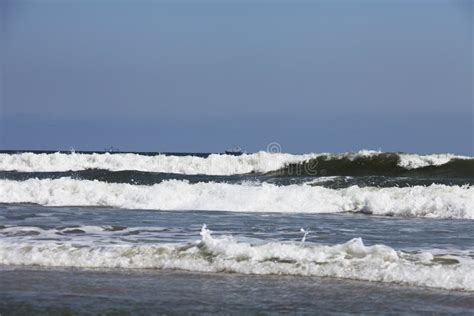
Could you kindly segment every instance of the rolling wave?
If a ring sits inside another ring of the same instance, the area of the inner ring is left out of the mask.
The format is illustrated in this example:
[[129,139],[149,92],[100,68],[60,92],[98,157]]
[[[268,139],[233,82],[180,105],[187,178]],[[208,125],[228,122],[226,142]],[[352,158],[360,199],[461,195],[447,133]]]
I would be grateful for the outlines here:
[[370,175],[427,176],[474,177],[474,158],[449,154],[422,155],[398,153],[385,153],[373,151],[361,151],[354,153],[332,154],[314,154],[296,155],[281,153],[260,152],[252,154],[245,154],[240,156],[213,154],[204,157],[200,156],[146,155],[130,153],[93,153],[89,154],[81,153],[38,153],[0,154],[0,171],[37,172],[54,172],[77,171],[91,169],[100,169],[114,171],[134,170],[146,172],[197,175],[221,175],[258,174],[272,173],[276,175],[310,176],[329,175]]
[[238,185],[212,182],[191,184],[187,181],[169,180],[150,186],[107,183],[96,181],[63,178],[59,179],[31,179],[23,181],[0,180],[0,203],[32,203],[49,206],[102,206],[133,209],[186,210],[214,210],[244,212],[287,212],[325,213],[352,212],[379,215],[394,216],[474,219],[474,186],[450,186],[434,184],[429,186],[397,187],[382,188],[353,186],[342,189],[333,189],[305,184],[281,186],[265,183],[250,183]]
[[42,241],[28,242],[16,240],[0,239],[0,264],[9,265],[35,265],[51,267],[59,266],[89,268],[164,269],[174,269],[204,272],[223,272],[268,275],[291,275],[331,277],[379,282],[397,283],[455,290],[474,291],[474,261],[472,257],[434,254],[426,251],[407,252],[399,251],[384,245],[365,246],[361,238],[355,238],[345,243],[328,246],[314,243],[294,242],[260,242],[256,243],[240,242],[231,237],[214,238],[204,224],[201,233],[202,239],[194,243],[150,244],[119,244],[97,245],[80,241],[74,242]]
[[343,155],[339,156],[329,155],[323,155],[306,161],[290,163],[282,168],[268,173],[269,175],[280,176],[373,176],[407,177],[416,178],[421,177],[444,178],[474,178],[474,159],[465,157],[453,157],[436,155],[434,159],[432,156],[407,155],[392,153],[381,153],[367,156],[353,156]]

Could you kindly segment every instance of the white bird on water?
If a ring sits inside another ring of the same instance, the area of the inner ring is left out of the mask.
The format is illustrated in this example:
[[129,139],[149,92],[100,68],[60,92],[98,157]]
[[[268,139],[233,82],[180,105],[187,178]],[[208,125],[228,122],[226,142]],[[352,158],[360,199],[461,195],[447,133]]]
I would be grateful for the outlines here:
[[307,235],[310,233],[309,229],[307,230],[306,231],[303,227],[302,229],[301,227],[300,232],[304,234],[302,239],[301,241],[303,244],[306,240]]

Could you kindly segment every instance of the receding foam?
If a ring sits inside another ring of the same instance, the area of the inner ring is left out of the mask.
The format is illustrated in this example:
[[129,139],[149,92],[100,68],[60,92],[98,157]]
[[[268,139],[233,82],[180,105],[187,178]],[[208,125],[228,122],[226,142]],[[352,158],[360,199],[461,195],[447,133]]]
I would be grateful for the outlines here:
[[193,243],[159,244],[142,244],[98,245],[75,242],[41,241],[31,242],[11,241],[6,238],[0,240],[0,264],[9,265],[36,265],[50,267],[111,268],[142,269],[175,269],[204,272],[225,272],[266,275],[289,275],[331,277],[378,282],[397,283],[454,290],[474,291],[474,262],[473,258],[433,254],[428,251],[422,252],[403,252],[384,245],[365,246],[361,238],[355,238],[345,243],[333,245],[324,245],[313,243],[289,242],[259,242],[254,244],[238,241],[231,237],[214,238],[204,225],[201,232],[202,240]]

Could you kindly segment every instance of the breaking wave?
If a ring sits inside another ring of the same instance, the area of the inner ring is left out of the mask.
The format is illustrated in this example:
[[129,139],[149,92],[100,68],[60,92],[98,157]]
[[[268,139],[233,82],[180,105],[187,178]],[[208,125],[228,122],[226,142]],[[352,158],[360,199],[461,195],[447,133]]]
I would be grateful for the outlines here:
[[471,256],[442,255],[419,251],[411,252],[398,251],[385,245],[366,246],[359,237],[345,243],[328,246],[314,243],[292,242],[263,242],[251,243],[238,241],[231,237],[214,238],[204,224],[201,233],[202,239],[194,243],[95,245],[91,243],[37,241],[33,242],[11,241],[7,238],[0,239],[0,264],[9,265],[34,265],[52,267],[109,268],[142,269],[174,269],[204,272],[223,272],[266,275],[289,275],[331,277],[378,282],[397,283],[454,290],[474,291],[474,260]]
[[31,179],[23,181],[0,180],[0,203],[32,203],[49,206],[102,206],[133,209],[186,210],[213,210],[243,212],[282,212],[289,213],[296,212],[319,213],[356,212],[360,213],[391,216],[474,219],[474,188],[470,186],[450,186],[435,184],[429,186],[397,187],[385,187],[387,188],[353,186],[341,189],[333,189],[305,184],[281,186],[267,183],[248,183],[240,185],[210,182],[193,184],[183,180],[169,180],[150,186],[111,183],[67,178],[59,179]]
[[409,177],[413,178],[422,177],[451,178],[474,178],[474,159],[466,157],[457,157],[449,155],[434,155],[424,156],[408,154],[384,153],[369,155],[341,155],[337,156],[333,155],[323,155],[301,162],[293,162],[288,164],[282,168],[268,173],[271,175],[302,176],[374,176]]
[[410,176],[425,175],[453,176],[458,177],[474,177],[474,159],[470,157],[442,154],[424,155],[397,153],[385,153],[374,151],[361,151],[354,153],[330,154],[329,153],[297,155],[278,153],[260,152],[252,154],[244,154],[240,156],[216,154],[212,154],[205,157],[196,156],[150,155],[143,155],[131,153],[94,153],[90,154],[80,153],[36,153],[0,154],[0,171],[36,172],[50,172],[77,171],[91,169],[100,169],[114,171],[132,170],[148,172],[183,174],[230,175],[254,173],[260,174],[265,173],[304,175],[404,175]]
[[90,169],[101,169],[114,171],[131,170],[150,172],[186,174],[229,175],[251,173],[263,173],[278,169],[289,163],[301,162],[317,156],[312,154],[304,155],[297,155],[278,153],[259,152],[259,153],[237,156],[233,155],[213,154],[206,157],[192,156],[157,155],[153,156],[130,153],[95,153],[89,154],[63,153],[41,154],[31,153],[9,154],[0,154],[0,170],[9,171],[38,172],[65,171],[76,171]]

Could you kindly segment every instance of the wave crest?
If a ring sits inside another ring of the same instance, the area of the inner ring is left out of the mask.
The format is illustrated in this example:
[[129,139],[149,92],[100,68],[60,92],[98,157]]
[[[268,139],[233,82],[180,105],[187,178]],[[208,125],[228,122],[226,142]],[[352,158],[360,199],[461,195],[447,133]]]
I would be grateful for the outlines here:
[[370,155],[323,155],[301,162],[292,162],[279,169],[268,173],[268,175],[279,176],[379,176],[416,177],[464,178],[474,178],[474,159],[466,157],[458,157],[450,155],[435,155],[425,156],[404,154],[388,153],[378,153]]
[[382,188],[353,186],[342,189],[333,189],[305,184],[281,186],[265,183],[250,183],[239,185],[212,182],[191,184],[187,181],[169,180],[150,186],[110,183],[62,178],[53,180],[47,179],[32,179],[21,181],[0,180],[0,203],[32,203],[50,206],[103,206],[132,209],[187,210],[211,210],[245,212],[297,212],[320,213],[355,212],[379,215],[474,219],[474,186],[450,186],[435,184],[429,186],[397,187]]
[[[50,172],[77,171],[89,169],[100,169],[114,171],[132,170],[150,172],[185,174],[229,175],[272,172],[279,173],[291,172],[297,176],[300,169],[303,175],[320,175],[324,169],[327,174],[342,175],[350,175],[401,174],[407,171],[423,168],[435,168],[452,163],[456,164],[465,163],[461,166],[454,166],[452,171],[456,174],[474,176],[474,161],[473,157],[457,156],[450,154],[422,155],[411,154],[385,153],[374,151],[360,151],[355,153],[331,154],[327,153],[298,155],[279,153],[260,152],[252,154],[245,154],[240,156],[213,154],[206,157],[192,156],[154,155],[144,155],[129,153],[95,153],[91,154],[79,153],[42,153],[0,154],[0,170],[5,171],[34,172]],[[440,173],[445,172],[443,168]]]

